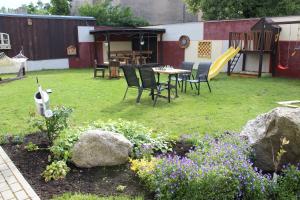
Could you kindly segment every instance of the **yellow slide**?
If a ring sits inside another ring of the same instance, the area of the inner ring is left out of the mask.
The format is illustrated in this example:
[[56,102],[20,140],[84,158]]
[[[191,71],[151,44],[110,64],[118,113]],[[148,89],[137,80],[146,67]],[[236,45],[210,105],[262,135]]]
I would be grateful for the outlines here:
[[209,72],[208,77],[209,81],[212,77],[213,78],[219,74],[225,64],[227,64],[229,60],[231,60],[240,50],[240,48],[238,46],[236,49],[232,47],[230,47],[227,51],[215,60],[215,61],[212,65]]

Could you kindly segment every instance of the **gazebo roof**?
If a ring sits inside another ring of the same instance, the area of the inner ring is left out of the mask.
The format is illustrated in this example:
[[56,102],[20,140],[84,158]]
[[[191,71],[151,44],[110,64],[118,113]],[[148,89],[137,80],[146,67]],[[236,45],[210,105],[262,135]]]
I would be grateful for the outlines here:
[[105,27],[99,27],[94,30],[90,31],[90,34],[95,34],[93,35],[102,34],[112,34],[116,35],[129,34],[162,34],[166,32],[166,30],[164,29],[145,28],[127,27],[107,27],[103,26]]

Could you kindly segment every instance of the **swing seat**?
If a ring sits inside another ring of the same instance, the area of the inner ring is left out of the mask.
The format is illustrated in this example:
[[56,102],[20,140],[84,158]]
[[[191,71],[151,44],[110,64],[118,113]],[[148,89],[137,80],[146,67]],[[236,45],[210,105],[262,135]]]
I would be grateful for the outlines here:
[[280,64],[279,65],[278,63],[277,68],[281,70],[285,70],[289,68],[288,67]]

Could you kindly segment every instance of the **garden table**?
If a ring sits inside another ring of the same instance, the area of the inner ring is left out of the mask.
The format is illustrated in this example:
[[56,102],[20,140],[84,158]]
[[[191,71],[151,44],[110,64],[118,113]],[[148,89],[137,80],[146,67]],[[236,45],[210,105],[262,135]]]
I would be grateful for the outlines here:
[[174,76],[175,76],[176,79],[174,89],[175,87],[175,98],[179,97],[178,94],[178,88],[177,90],[178,84],[178,75],[180,74],[184,74],[192,72],[189,70],[177,69],[173,68],[169,68],[155,67],[156,68],[152,68],[155,73],[157,73],[158,77],[158,83],[160,80],[160,74],[164,74],[168,75],[168,101],[170,104],[171,98],[170,94],[171,86],[171,77]]

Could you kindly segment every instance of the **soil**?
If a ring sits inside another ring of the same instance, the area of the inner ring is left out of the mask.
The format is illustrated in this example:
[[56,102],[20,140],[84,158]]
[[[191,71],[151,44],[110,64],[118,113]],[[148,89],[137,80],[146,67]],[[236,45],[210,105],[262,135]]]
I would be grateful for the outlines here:
[[[46,183],[42,177],[41,174],[49,163],[48,162],[49,151],[45,150],[41,150],[33,152],[29,152],[24,149],[24,146],[30,141],[36,144],[40,147],[45,147],[48,145],[48,141],[45,135],[41,133],[35,133],[37,134],[32,134],[25,137],[23,144],[15,144],[11,142],[3,146],[4,149],[20,171],[42,200],[46,200],[58,195],[68,192],[76,192],[94,194],[102,196],[110,196],[121,195],[136,196],[140,195],[144,196],[145,200],[150,199],[154,199],[154,194],[147,191],[136,175],[129,169],[129,164],[113,167],[99,167],[88,169],[81,169],[69,163],[71,170],[68,174],[65,179]],[[180,142],[173,147],[177,155],[184,155],[192,146]],[[124,192],[120,193],[116,189],[118,185],[126,186]]]

